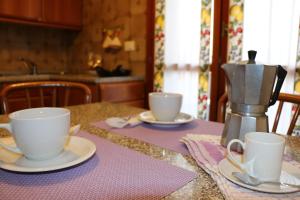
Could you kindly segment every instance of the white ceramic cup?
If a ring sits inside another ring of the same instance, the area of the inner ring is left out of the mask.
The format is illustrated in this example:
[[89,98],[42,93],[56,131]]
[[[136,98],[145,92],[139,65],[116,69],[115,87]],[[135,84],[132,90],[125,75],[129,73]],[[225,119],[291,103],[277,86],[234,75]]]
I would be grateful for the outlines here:
[[[250,132],[245,135],[245,143],[240,140],[236,139],[231,140],[227,146],[228,157],[231,161],[237,165],[243,170],[250,175],[258,178],[265,181],[279,181],[281,172],[285,142],[285,138],[281,136],[272,133],[258,132]],[[239,162],[232,154],[230,150],[231,145],[235,143],[239,143],[244,150],[243,157],[243,163]]]
[[14,139],[17,147],[10,146],[1,143],[0,145],[8,150],[12,151],[16,153],[21,153],[29,159],[36,160],[44,160],[49,159],[56,156],[62,152],[64,148],[65,143],[69,134],[70,124],[70,111],[64,108],[48,107],[43,107],[41,108],[35,108],[22,110],[14,112],[9,115],[10,122],[5,124],[0,124],[0,128],[5,128],[10,132]]
[[149,106],[152,113],[156,120],[161,121],[174,121],[174,120],[180,112],[182,103],[182,96],[181,94],[173,93],[154,92],[152,92],[154,93],[149,93]]

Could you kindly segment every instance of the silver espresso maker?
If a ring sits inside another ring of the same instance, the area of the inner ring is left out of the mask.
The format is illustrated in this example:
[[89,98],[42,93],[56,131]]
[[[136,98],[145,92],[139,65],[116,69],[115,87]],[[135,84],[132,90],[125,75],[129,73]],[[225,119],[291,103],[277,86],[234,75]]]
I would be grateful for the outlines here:
[[[237,64],[225,64],[221,66],[223,68],[227,77],[227,90],[231,111],[227,115],[221,141],[222,146],[227,146],[230,140],[237,139],[244,141],[244,136],[246,132],[257,131],[268,132],[268,118],[266,114],[268,107],[274,105],[276,102],[281,88],[287,72],[282,66],[272,66],[260,64],[256,64],[255,59],[256,51],[249,51],[248,56],[249,60],[245,63]],[[240,146],[236,145],[235,147],[233,144],[232,149],[240,152],[241,150]],[[274,86],[276,80],[276,85]]]

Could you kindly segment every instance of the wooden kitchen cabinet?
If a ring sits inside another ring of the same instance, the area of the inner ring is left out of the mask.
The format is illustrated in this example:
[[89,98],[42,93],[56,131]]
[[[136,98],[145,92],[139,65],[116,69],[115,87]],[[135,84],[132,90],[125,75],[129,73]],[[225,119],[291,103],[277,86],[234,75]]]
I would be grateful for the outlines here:
[[42,1],[40,0],[0,0],[0,16],[3,18],[7,17],[8,18],[22,19],[25,20],[37,21],[41,20],[42,14],[42,8],[41,10],[42,5]]
[[80,27],[81,25],[82,15],[81,17],[82,1],[80,0],[43,0],[43,8],[44,18],[47,23],[57,24],[58,25],[60,24],[64,26],[66,25],[69,26],[76,26]]
[[99,90],[100,97],[100,101],[105,101],[118,103],[122,103],[128,105],[144,108],[145,106],[145,83],[142,81],[131,81],[129,82],[123,82],[107,83],[103,83],[99,84],[100,92]]
[[18,23],[36,25],[54,27],[71,29],[80,30],[82,23],[82,0],[0,0],[0,19],[1,21]]

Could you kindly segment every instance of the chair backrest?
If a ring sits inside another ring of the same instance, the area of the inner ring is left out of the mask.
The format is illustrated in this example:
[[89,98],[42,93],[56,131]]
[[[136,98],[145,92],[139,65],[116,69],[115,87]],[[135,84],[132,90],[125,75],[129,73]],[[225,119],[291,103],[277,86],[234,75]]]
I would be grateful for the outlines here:
[[290,94],[284,93],[280,93],[280,94],[277,101],[279,101],[279,103],[273,126],[272,131],[272,132],[276,132],[278,124],[280,118],[283,105],[286,102],[295,104],[295,106],[296,110],[294,111],[292,119],[290,123],[290,125],[287,132],[287,135],[291,135],[296,124],[297,119],[299,115],[300,109],[300,95]]
[[60,107],[79,104],[87,103],[91,103],[91,91],[88,86],[82,83],[75,82],[59,81],[39,81],[37,82],[29,82],[9,84],[4,87],[1,92],[2,108],[4,113],[7,114],[16,110],[35,107]]
[[[272,129],[272,132],[276,132],[279,121],[284,103],[291,103],[295,104],[295,108],[296,108],[293,114],[292,119],[289,126],[287,133],[287,135],[291,135],[296,124],[296,122],[300,112],[300,95],[290,94],[284,93],[280,93],[278,97],[279,104],[277,110],[274,122]],[[224,93],[221,97],[218,102],[218,112],[217,121],[223,123],[224,123],[225,119],[226,110],[226,106],[228,99],[227,93]]]
[[217,121],[223,123],[225,122],[226,111],[228,99],[228,96],[226,92],[220,97],[220,98],[218,102],[218,106]]

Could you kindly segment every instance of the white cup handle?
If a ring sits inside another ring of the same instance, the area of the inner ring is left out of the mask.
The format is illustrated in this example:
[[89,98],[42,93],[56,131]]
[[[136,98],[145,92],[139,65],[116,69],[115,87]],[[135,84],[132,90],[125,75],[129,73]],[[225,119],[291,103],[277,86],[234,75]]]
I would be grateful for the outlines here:
[[[21,150],[17,147],[12,146],[5,144],[0,140],[0,146],[8,150],[9,151],[13,151],[11,152],[22,154]],[[11,124],[9,123],[0,123],[0,128],[3,128],[7,130],[11,133],[12,131]]]
[[245,143],[240,140],[236,139],[232,139],[234,140],[231,140],[227,146],[227,151],[229,160],[230,160],[235,164],[241,168],[243,170],[247,172],[248,172],[247,167],[247,166],[236,159],[231,152],[231,145],[235,143],[239,143],[242,147],[244,151],[245,147]]

